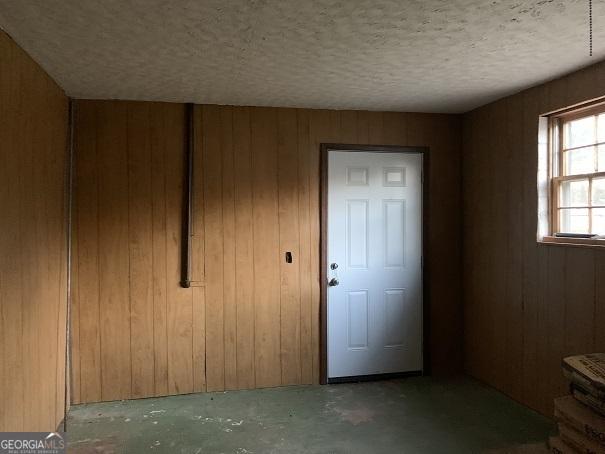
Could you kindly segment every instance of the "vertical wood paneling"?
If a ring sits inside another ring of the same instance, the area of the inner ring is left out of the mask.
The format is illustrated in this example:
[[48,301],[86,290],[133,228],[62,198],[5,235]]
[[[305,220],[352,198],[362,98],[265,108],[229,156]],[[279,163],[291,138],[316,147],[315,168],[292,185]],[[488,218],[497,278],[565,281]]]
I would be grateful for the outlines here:
[[356,137],[355,143],[362,144],[370,144],[372,143],[369,138],[370,132],[370,120],[372,113],[364,111],[355,111],[357,124]]
[[[50,402],[48,408],[40,412],[39,427],[44,426],[47,421],[60,421],[64,413],[64,408],[56,407],[65,403],[65,388],[66,302],[67,254],[66,232],[65,187],[67,115],[66,109],[59,109],[53,118],[49,120],[46,113],[54,110],[59,106],[66,106],[62,93],[57,93],[55,83],[46,78],[41,88],[42,106],[38,112],[36,122],[39,126],[39,134],[33,129],[33,150],[35,155],[40,150],[46,150],[35,174],[37,180],[35,200],[37,219],[37,242],[45,257],[38,265],[43,267],[40,271],[41,289],[37,296],[37,301],[40,305],[39,326],[41,325],[38,347],[41,357],[40,366],[43,377],[45,371],[51,371],[51,379],[44,379],[40,386],[43,391],[42,400]],[[46,291],[50,295],[45,306]],[[56,154],[48,150],[61,152]]]
[[255,278],[254,274],[253,251],[254,240],[253,231],[253,207],[252,160],[250,138],[250,109],[245,107],[236,107],[233,112],[233,144],[236,157],[234,163],[235,189],[235,248],[236,252],[235,265],[237,321],[237,384],[240,389],[255,388],[255,349],[254,300]]
[[457,370],[462,363],[461,339],[462,323],[462,313],[459,308],[462,291],[460,270],[452,265],[452,257],[461,257],[461,247],[458,241],[444,241],[447,237],[461,236],[461,223],[460,156],[456,151],[460,146],[460,123],[458,118],[445,115],[418,115],[405,114],[409,127],[407,133],[410,143],[427,143],[430,148],[429,178],[428,231],[428,255],[425,260],[427,279],[430,284],[428,305],[430,309],[427,315],[430,323],[431,372],[435,374],[447,374]]
[[[523,322],[521,326],[522,335],[524,340],[523,361],[520,380],[524,381],[519,396],[533,408],[550,408],[554,404],[547,392],[535,393],[535,386],[526,381],[533,379],[533,383],[537,382],[541,370],[548,370],[549,351],[550,345],[549,320],[547,316],[550,304],[548,298],[549,278],[550,272],[548,264],[550,250],[546,248],[539,248],[538,253],[538,262],[542,265],[538,268],[536,309],[529,311],[530,306],[525,304],[525,299],[522,309]],[[534,314],[532,324],[524,321],[528,314]],[[527,326],[531,326],[534,331],[527,333]]]
[[[483,319],[486,323],[484,328],[483,335],[485,350],[488,354],[486,366],[483,372],[488,382],[496,382],[498,375],[497,345],[498,339],[494,330],[499,316],[495,313],[499,304],[495,301],[493,307],[483,307]],[[494,152],[484,155],[485,171],[485,178],[490,188],[489,197],[481,210],[482,214],[482,225],[491,224],[495,213],[495,207],[493,202],[495,173],[497,166]],[[495,267],[497,260],[495,248],[487,246],[492,242],[493,232],[480,230],[481,244],[486,246],[484,251],[482,271],[483,277],[488,276],[495,272]],[[482,287],[482,293],[486,299],[494,300],[498,295],[494,287],[484,279]],[[486,125],[488,131],[492,129],[495,122],[496,109],[488,108],[486,114]],[[494,134],[486,134],[484,140],[488,149],[494,147],[497,142]]]
[[313,367],[313,340],[312,333],[313,321],[316,315],[313,311],[312,289],[315,282],[311,264],[312,248],[311,237],[312,233],[311,218],[311,209],[312,205],[310,185],[311,173],[313,166],[309,153],[310,141],[309,111],[298,110],[297,115],[298,150],[298,196],[299,248],[300,296],[300,323],[301,383],[310,384],[314,382]]
[[[425,132],[414,124],[414,121],[419,119],[419,116],[411,115],[412,125],[410,125],[408,119],[405,114],[393,112],[386,112],[381,114],[382,120],[382,139],[380,143],[396,145],[398,144],[421,145],[425,145],[427,144],[417,137]],[[410,139],[408,142],[408,129],[410,129]]]
[[235,214],[234,181],[236,177],[234,173],[233,120],[232,107],[220,107],[220,154],[222,158],[222,200],[223,222],[222,230],[223,246],[223,296],[224,318],[224,353],[225,389],[237,389],[237,363],[236,348],[237,330],[235,258],[236,254],[235,231]]
[[10,116],[16,114],[20,104],[18,96],[20,72],[28,70],[26,65],[23,69],[18,49],[3,32],[0,37],[2,55],[0,80],[2,119],[0,123],[1,136],[5,144],[2,149],[2,164],[3,179],[1,204],[4,221],[1,238],[2,244],[0,285],[2,310],[3,379],[2,396],[4,409],[2,423],[3,430],[20,430],[24,427],[33,427],[36,422],[24,420],[23,406],[24,402],[24,385],[23,380],[24,368],[22,364],[24,342],[21,338],[23,331],[23,291],[20,270],[24,266],[19,247],[22,235],[19,220],[21,210],[19,180],[27,177],[28,169],[21,169],[19,154],[28,145],[19,139],[26,126],[22,122],[27,121],[27,115],[18,122],[9,120]]
[[[152,210],[152,219],[151,223],[152,237],[151,249],[152,259],[152,267],[151,271],[153,287],[152,291],[153,323],[154,369],[154,395],[168,395],[168,363],[167,340],[167,289],[168,283],[166,265],[167,234],[166,227],[166,181],[165,168],[166,154],[170,160],[167,143],[168,139],[165,126],[167,113],[166,106],[159,105],[150,110],[150,127],[149,125],[152,184],[151,190]],[[77,136],[85,132],[77,130]],[[77,150],[81,153],[85,150]]]
[[368,115],[369,115],[368,136],[369,144],[388,144],[384,137],[383,130],[384,129],[383,116],[381,112],[369,112]]
[[[493,235],[500,240],[495,243],[490,259],[490,272],[503,276],[506,274],[506,267],[509,245],[506,221],[506,210],[508,203],[508,196],[510,192],[507,188],[510,174],[510,160],[505,142],[498,139],[501,135],[505,135],[507,112],[505,104],[504,108],[495,110],[491,118],[490,129],[498,131],[498,135],[493,135],[493,140],[490,144],[490,149],[494,152],[489,154],[490,160],[490,170],[492,189],[489,203],[490,211],[490,218],[494,224]],[[499,322],[508,319],[508,301],[506,301],[506,279],[498,279],[490,288],[491,294],[494,301],[494,307],[492,311],[492,330],[494,341],[494,358],[492,367],[494,382],[501,389],[510,390],[510,372],[498,358],[507,357],[508,350],[506,330],[507,324]],[[494,156],[502,157],[501,163]]]
[[280,286],[276,285],[279,281],[279,246],[277,166],[277,111],[272,108],[254,108],[252,112],[251,123],[252,178],[254,190],[253,200],[254,270],[256,276],[254,296],[255,316],[255,379],[257,387],[277,386],[281,384],[280,331]]
[[[43,327],[40,323],[40,309],[36,301],[42,297],[42,288],[46,284],[44,274],[39,274],[44,266],[46,260],[45,249],[38,250],[38,240],[37,236],[39,212],[35,202],[36,187],[39,183],[39,169],[44,163],[34,161],[34,151],[35,145],[29,137],[24,142],[24,146],[19,154],[19,167],[21,175],[18,184],[19,196],[18,201],[20,208],[18,218],[20,234],[20,241],[19,246],[21,258],[21,268],[19,278],[22,286],[22,313],[21,317],[23,332],[30,334],[23,337],[23,360],[20,366],[23,370],[23,392],[25,396],[33,395],[37,393],[44,399],[46,394],[36,377],[40,375],[40,362],[42,355],[38,344],[44,337]],[[30,72],[23,72],[21,76],[25,84],[36,88],[25,93],[23,101],[24,105],[31,105],[40,94],[38,85],[34,85],[35,74]],[[36,427],[40,425],[40,414],[37,410],[35,401],[28,399],[23,402],[23,421],[31,421]],[[28,135],[30,130],[35,135],[40,134],[40,130],[36,120],[38,115],[34,114],[21,124],[20,135]],[[42,286],[32,288],[27,284],[37,278]]]
[[[50,415],[50,420],[61,421],[65,414],[65,409],[68,405],[70,388],[67,365],[67,315],[68,311],[67,292],[68,262],[67,235],[68,197],[66,173],[68,160],[67,141],[69,128],[67,120],[69,115],[63,93],[55,91],[56,86],[52,80],[46,79],[46,108],[52,111],[56,105],[65,106],[65,110],[54,117],[48,128],[41,148],[48,147],[52,150],[63,150],[62,159],[58,159],[53,153],[46,153],[48,165],[45,176],[50,191],[48,195],[55,201],[52,205],[44,201],[45,226],[47,230],[43,240],[49,250],[50,255],[47,269],[50,282],[49,288],[54,285],[53,294],[55,295],[53,311],[55,322],[44,343],[46,347],[47,370],[55,370],[55,379],[48,381],[50,398],[54,398],[54,411]],[[45,196],[42,187],[38,196],[43,200]],[[55,178],[58,174],[63,174],[63,179]],[[44,125],[44,114],[40,112],[41,118]],[[61,200],[60,210],[56,208]]]
[[182,224],[184,167],[185,108],[181,105],[172,105],[166,118],[166,129],[165,134],[172,139],[167,144],[166,156],[164,162],[166,177],[166,234],[167,238],[166,251],[167,306],[167,328],[168,392],[172,394],[188,393],[193,391],[193,335],[192,331],[193,309],[192,288],[186,289],[180,287],[181,240]]
[[[280,297],[280,315],[281,381],[283,385],[301,383],[301,345],[300,324],[301,318],[300,295],[300,231],[298,189],[298,126],[296,109],[279,109],[278,114],[278,155],[277,159],[278,165],[279,241]],[[285,252],[292,252],[292,263],[286,263]]]
[[[105,314],[106,299],[94,299],[95,292],[85,290],[90,300],[85,301],[81,285],[95,283],[111,261],[92,262],[101,255],[98,237],[105,237],[127,205],[127,243],[121,251],[112,251],[114,265],[127,261],[130,273],[122,303],[129,308],[131,334],[128,366],[121,357],[117,374],[132,373],[131,397],[203,391],[215,391],[319,382],[320,362],[319,283],[320,147],[321,143],[424,144],[430,147],[432,185],[429,211],[435,213],[428,230],[434,253],[427,259],[439,286],[431,285],[430,317],[436,328],[430,336],[436,374],[459,371],[461,354],[460,329],[459,245],[451,240],[451,231],[458,231],[460,200],[459,196],[460,124],[456,116],[438,115],[218,106],[196,106],[195,111],[196,144],[193,207],[192,262],[193,289],[179,288],[183,159],[184,107],[177,104],[79,101],[81,122],[77,132],[78,181],[84,186],[76,190],[79,221],[78,230],[78,303],[80,326],[79,356],[73,365],[81,376],[81,401],[105,400],[113,397],[100,394],[101,383],[92,382],[92,391],[84,393],[84,374],[101,375],[104,365],[94,361],[97,350],[103,353],[107,332],[91,330],[92,338],[83,339],[83,323],[99,324],[99,310]],[[112,157],[114,183],[128,185],[125,193],[112,193],[117,211],[96,210],[100,178],[97,159],[107,163]],[[115,109],[119,115],[101,120],[94,116],[104,109]],[[151,364],[141,364],[138,359],[151,355]],[[286,263],[285,253],[292,252],[293,263]],[[151,269],[149,276],[139,276],[143,268]],[[87,361],[93,366],[88,372],[81,367]],[[122,147],[127,157],[115,156]],[[152,391],[139,392],[152,384]],[[143,379],[153,375],[152,383]],[[144,378],[143,367],[150,369]]]
[[[71,403],[77,403],[82,402],[81,389],[80,372],[81,368],[79,364],[81,356],[80,351],[80,308],[79,285],[79,262],[76,258],[78,257],[78,243],[77,238],[78,220],[78,214],[76,210],[72,211],[72,250],[71,252],[73,259],[71,263],[71,294],[70,317],[70,337],[68,341],[68,347],[70,350],[70,364],[68,369],[70,388]],[[77,362],[75,366],[72,363]]]
[[349,143],[353,144],[357,142],[357,112],[353,111],[338,111],[339,117],[339,140],[343,143]]
[[[477,109],[464,116],[463,183],[465,204],[464,217],[464,295],[466,371],[545,414],[552,415],[552,398],[565,392],[565,382],[560,371],[560,362],[563,355],[604,349],[598,315],[603,313],[600,280],[600,251],[556,245],[539,245],[536,240],[537,224],[537,198],[538,115],[603,96],[605,89],[605,64],[601,63],[536,87]],[[497,363],[496,374],[491,373],[495,359]]]
[[203,206],[204,201],[203,166],[203,162],[202,147],[204,134],[202,116],[202,107],[194,104],[192,113],[193,117],[193,125],[194,144],[195,148],[193,151],[192,212],[191,254],[199,259],[191,261],[191,278],[194,285],[203,286],[204,280],[205,265],[204,258],[204,219],[203,215],[204,211]]
[[65,362],[67,295],[67,257],[65,196],[68,117],[68,101],[60,88],[5,34],[0,32],[0,192],[0,210],[2,217],[2,231],[0,237],[0,390],[0,431],[54,431],[64,417],[65,399]]
[[572,248],[568,250],[566,260],[567,268],[565,278],[565,325],[564,329],[565,349],[565,354],[579,354],[594,351],[594,332],[598,327],[594,324],[595,302],[595,252],[591,249]]
[[[99,291],[98,206],[98,175],[96,138],[97,118],[97,106],[92,104],[78,103],[76,109],[76,117],[75,121],[77,132],[74,145],[77,152],[74,180],[75,195],[74,199],[78,236],[71,239],[75,246],[72,261],[78,267],[78,280],[72,282],[72,286],[77,285],[77,292],[71,292],[79,309],[79,319],[72,318],[72,329],[80,329],[80,356],[76,359],[72,349],[72,366],[75,374],[79,375],[81,384],[81,402],[101,401],[101,352]],[[74,328],[73,323],[79,323],[79,328]]]
[[537,377],[542,377],[542,382],[546,384],[549,396],[564,394],[562,373],[559,373],[561,359],[564,354],[565,348],[565,278],[567,270],[566,265],[566,250],[561,248],[554,248],[548,252],[546,265],[547,269],[546,284],[546,296],[547,306],[543,315],[545,324],[552,334],[548,336],[545,358],[535,358],[539,361],[544,361],[545,369],[558,372],[546,375],[541,371],[537,373]]
[[126,104],[117,102],[108,102],[99,105],[97,118],[98,122],[98,134],[97,138],[98,150],[105,151],[97,155],[98,186],[99,298],[101,345],[101,393],[104,400],[127,399],[131,394],[131,349],[129,281],[130,268],[128,235],[129,217],[128,192],[128,165],[127,108]]
[[[474,259],[474,250],[464,248],[462,266],[464,270],[462,275],[463,281],[463,300],[465,305],[464,316],[464,326],[477,326],[476,320],[478,315],[477,304],[478,285],[468,285],[468,283],[477,281],[477,263]],[[463,166],[462,177],[462,191],[465,195],[462,200],[462,221],[461,226],[463,242],[475,237],[476,226],[475,222],[469,222],[470,218],[467,213],[475,208],[478,197],[478,193],[469,189],[475,185],[478,173],[475,166]],[[464,369],[467,373],[477,375],[478,354],[476,347],[481,343],[477,341],[478,329],[470,331],[465,330],[463,346],[464,350]],[[476,143],[479,128],[470,128],[465,125],[462,136],[463,142],[466,145],[464,159],[472,160],[476,159],[477,147],[468,145]],[[469,113],[467,122],[474,122],[478,121],[475,113]]]
[[[488,256],[483,252],[487,250],[489,243],[489,232],[484,227],[487,223],[487,202],[483,200],[484,193],[475,191],[469,191],[465,214],[474,213],[472,219],[464,220],[464,244],[474,243],[476,247],[466,250],[468,255],[463,262],[471,267],[472,273],[465,273],[464,278],[472,279],[473,285],[465,289],[465,302],[471,297],[477,298],[478,303],[474,306],[475,313],[466,312],[466,322],[476,323],[476,332],[465,331],[465,335],[473,335],[475,341],[467,352],[468,364],[468,371],[477,377],[486,380],[491,366],[491,359],[488,355],[491,336],[487,308],[481,302],[486,299],[486,280],[485,276],[488,265]],[[473,150],[472,155],[462,162],[476,162],[477,171],[472,167],[464,170],[465,181],[469,178],[470,186],[486,187],[489,181],[489,176],[484,169],[488,166],[487,153],[481,152],[483,148],[487,148],[489,137],[487,132],[490,119],[489,113],[485,112],[481,116],[477,115],[474,119],[478,125],[473,131],[473,138],[477,146],[477,150]],[[485,361],[475,361],[474,358],[485,358]],[[477,323],[479,319],[482,323]]]
[[154,395],[153,305],[149,303],[153,297],[153,259],[153,247],[149,247],[153,237],[152,226],[153,206],[151,149],[149,145],[150,116],[149,118],[149,104],[138,104],[130,107],[128,111],[128,145],[129,229],[129,287],[131,334],[130,340],[132,360],[132,385],[131,396],[142,397]]
[[[523,237],[522,225],[518,220],[522,218],[523,212],[522,196],[514,196],[519,193],[520,185],[516,179],[504,178],[507,186],[507,195],[506,218],[502,221],[507,228],[507,259],[503,269],[506,274],[505,291],[503,309],[506,316],[505,332],[506,336],[504,341],[507,348],[507,355],[511,360],[513,366],[510,371],[506,371],[510,388],[510,393],[517,396],[523,394],[523,375],[524,335],[522,325],[519,321],[523,318],[522,266],[523,262],[522,248],[518,247]],[[523,108],[520,98],[513,98],[508,101],[506,116],[503,122],[506,129],[506,140],[504,144],[506,149],[507,163],[506,169],[508,175],[523,167],[523,156],[518,151],[522,145],[522,135],[517,132],[522,129],[523,119],[518,113]]]
[[193,364],[193,392],[202,392],[206,390],[206,331],[205,308],[205,295],[203,286],[196,286],[192,288],[192,332]]
[[[536,276],[545,263],[539,263],[535,239],[537,214],[527,207],[537,206],[537,184],[531,185],[527,184],[527,178],[536,178],[537,172],[537,152],[528,154],[525,144],[532,144],[537,148],[539,106],[544,95],[539,89],[529,91],[522,101],[523,113],[519,114],[523,120],[523,129],[516,132],[523,138],[523,145],[515,151],[522,154],[521,174],[523,179],[520,181],[523,204],[522,217],[516,221],[521,222],[522,236],[521,248],[523,259],[522,291],[523,303],[522,323],[524,339],[523,381],[525,385],[524,395],[533,401],[538,398],[533,385],[539,379],[541,372],[535,367],[543,358],[537,356],[539,342],[539,328],[546,326],[542,322],[546,314],[540,311],[540,300],[536,285]],[[548,273],[545,281],[548,283]]]
[[[196,260],[191,260],[193,287],[193,334],[193,376],[194,392],[206,391],[206,340],[205,295],[204,287],[205,283],[204,220],[203,165],[203,158],[200,141],[196,140],[194,144],[193,176],[193,191],[192,202],[193,216],[192,220],[191,255]],[[194,118],[194,138],[203,138],[202,119],[202,109],[196,105],[193,112]]]
[[203,145],[204,214],[205,224],[205,261],[208,265],[205,273],[206,283],[206,373],[207,391],[223,390],[225,385],[224,324],[224,314],[223,297],[224,287],[223,278],[224,268],[223,237],[222,162],[220,142],[220,108],[213,106],[203,107],[204,132]]
[[193,391],[193,320],[199,320],[199,314],[193,317],[193,290],[180,288],[180,249],[184,154],[184,106],[175,104],[92,101],[78,101],[76,105],[75,149],[76,153],[74,208],[77,234],[74,238],[73,270],[77,270],[77,278],[72,281],[73,306],[78,308],[72,319],[72,331],[79,333],[78,349],[72,349],[72,375],[79,377],[79,396],[74,395],[73,402],[88,402],[189,392]]

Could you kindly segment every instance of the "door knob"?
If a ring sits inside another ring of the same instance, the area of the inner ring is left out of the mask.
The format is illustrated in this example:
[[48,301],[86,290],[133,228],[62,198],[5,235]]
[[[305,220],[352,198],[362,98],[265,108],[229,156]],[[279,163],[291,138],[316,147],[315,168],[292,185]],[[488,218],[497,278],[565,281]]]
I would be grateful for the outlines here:
[[336,263],[331,263],[330,268],[332,270],[336,270],[338,268],[338,264]]
[[333,278],[328,282],[328,286],[338,286],[339,284],[339,280],[337,278]]

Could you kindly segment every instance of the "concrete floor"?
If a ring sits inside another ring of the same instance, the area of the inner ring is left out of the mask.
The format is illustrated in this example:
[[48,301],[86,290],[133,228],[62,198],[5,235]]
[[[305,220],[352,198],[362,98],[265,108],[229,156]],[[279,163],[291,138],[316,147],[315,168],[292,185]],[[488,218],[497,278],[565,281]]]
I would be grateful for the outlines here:
[[539,452],[548,436],[554,432],[553,422],[518,404],[496,391],[467,378],[442,380],[424,377],[396,380],[323,386],[298,386],[258,390],[197,394],[73,406],[68,417],[69,452],[75,454],[99,452],[106,453],[257,453],[426,453]]

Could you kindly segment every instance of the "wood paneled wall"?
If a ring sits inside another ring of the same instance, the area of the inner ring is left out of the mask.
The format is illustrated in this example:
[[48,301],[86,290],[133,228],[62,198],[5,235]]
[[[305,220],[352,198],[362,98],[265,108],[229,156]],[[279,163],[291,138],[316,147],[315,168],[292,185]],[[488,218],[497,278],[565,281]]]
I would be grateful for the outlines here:
[[66,320],[67,298],[67,256],[65,196],[68,118],[68,100],[62,91],[31,58],[0,30],[0,431],[54,431],[64,417],[65,399]]
[[[73,347],[73,402],[87,402],[156,395],[275,386],[319,382],[319,145],[324,142],[371,144],[421,145],[430,146],[430,256],[426,259],[430,277],[431,364],[434,374],[457,372],[462,361],[460,257],[460,169],[461,125],[459,116],[442,115],[241,107],[196,106],[196,135],[193,244],[193,288],[179,289],[184,117],[183,105],[133,102],[81,101],[77,102],[76,140],[77,182],[77,238],[74,258]],[[284,251],[293,252],[293,264],[285,264]]]
[[72,402],[77,403],[194,392],[194,374],[204,365],[194,360],[193,311],[199,312],[199,299],[195,305],[192,290],[179,288],[185,109],[178,104],[77,101],[75,108],[75,157],[72,274],[71,350],[72,354]]
[[538,116],[543,114],[605,95],[605,64],[601,63],[470,112],[464,116],[463,178],[465,367],[467,372],[547,415],[552,415],[554,396],[566,394],[566,386],[560,370],[560,360],[565,355],[605,350],[605,251],[601,249],[537,244],[537,213]]

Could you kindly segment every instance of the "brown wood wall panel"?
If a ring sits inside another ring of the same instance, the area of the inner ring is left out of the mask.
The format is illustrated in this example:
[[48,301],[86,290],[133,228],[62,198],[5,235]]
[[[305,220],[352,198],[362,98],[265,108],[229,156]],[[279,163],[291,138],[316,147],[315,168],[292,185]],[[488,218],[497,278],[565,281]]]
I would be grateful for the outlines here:
[[185,123],[183,106],[173,105],[166,118],[166,133],[168,138],[176,138],[167,141],[164,164],[166,173],[166,223],[167,251],[166,258],[167,298],[168,390],[170,394],[189,393],[193,391],[193,371],[200,366],[193,364],[193,330],[192,326],[193,318],[193,290],[181,288],[178,284],[180,280],[181,245],[184,171],[184,149]]
[[78,308],[72,314],[72,333],[78,333],[77,349],[72,349],[72,379],[75,384],[72,400],[76,403],[191,392],[193,388],[193,292],[178,287],[179,277],[185,107],[172,104],[77,101],[76,106],[76,124],[75,145],[76,154],[74,203],[75,207],[73,269],[78,271],[72,281],[73,306]]
[[238,107],[233,109],[233,142],[234,148],[237,152],[237,158],[234,162],[235,188],[235,243],[236,257],[235,266],[237,322],[236,330],[237,334],[236,346],[237,356],[236,370],[238,389],[255,388],[255,340],[254,317],[254,302],[255,278],[253,262],[254,235],[253,228],[252,167],[252,160],[250,136],[250,109],[245,107]]
[[40,67],[5,34],[0,31],[0,182],[0,214],[1,218],[0,249],[0,431],[54,431],[64,417],[66,395],[65,386],[66,319],[67,303],[67,264],[65,172],[67,167],[68,100],[62,91],[43,71]]
[[[168,395],[168,347],[167,343],[168,305],[167,289],[168,285],[166,260],[168,243],[166,215],[167,211],[166,200],[166,182],[165,165],[167,149],[180,146],[178,139],[167,135],[166,116],[180,115],[177,109],[170,111],[171,106],[162,105],[150,109],[150,152],[152,183],[151,193],[152,197],[152,219],[151,223],[152,235],[151,253],[152,257],[152,269],[147,271],[152,275],[153,291],[152,297],[153,317],[154,375],[154,396]],[[76,137],[85,132],[77,130]],[[85,153],[85,149],[80,151],[75,153]]]
[[[205,264],[204,241],[205,237],[203,217],[197,215],[192,221],[191,250],[192,256],[198,258],[191,263],[191,269],[193,285],[192,315],[193,319],[192,331],[193,353],[193,385],[195,393],[206,390],[206,329],[205,292],[203,287]],[[192,208],[194,213],[202,213],[204,208],[204,198],[203,157],[198,152],[194,157],[193,164],[196,177],[193,182],[193,189]],[[201,109],[195,109],[193,113],[194,117],[194,131],[195,137],[202,137]]]
[[257,388],[281,385],[280,328],[281,324],[280,303],[279,267],[280,263],[277,168],[277,110],[273,108],[254,108],[251,115],[251,139],[253,198],[253,233],[254,237],[253,260],[255,279],[254,305],[255,310],[255,379]]
[[220,114],[220,123],[222,167],[222,194],[223,226],[222,230],[223,238],[223,304],[224,308],[225,380],[225,390],[237,389],[236,346],[237,331],[236,326],[237,322],[236,301],[235,258],[236,254],[235,239],[235,217],[234,182],[236,177],[234,173],[233,120],[232,110],[222,108]]
[[463,137],[463,237],[465,345],[465,368],[467,372],[547,415],[552,415],[554,397],[566,392],[565,383],[560,371],[561,356],[605,349],[605,340],[602,332],[605,298],[602,290],[604,250],[540,244],[536,241],[537,223],[537,171],[538,115],[600,97],[605,95],[605,64],[601,63],[564,77],[479,108],[464,116]]
[[[218,107],[211,107],[203,111],[203,143],[202,150],[203,162],[202,166],[204,186],[204,209],[203,213],[205,229],[205,261],[208,265],[205,270],[206,320],[206,385],[208,391],[223,390],[225,385],[224,329],[224,308],[222,303],[224,287],[223,277],[224,271],[224,263],[222,227],[223,216],[222,205],[222,161],[220,139],[220,113]],[[207,132],[214,131],[213,135]]]
[[300,351],[301,383],[306,384],[313,383],[313,347],[312,327],[314,316],[313,307],[310,303],[312,299],[313,278],[311,262],[312,251],[311,232],[311,208],[312,204],[310,186],[311,171],[313,164],[310,158],[309,117],[309,111],[298,110],[297,115],[297,129],[298,173],[297,178],[298,190],[299,256],[298,264],[300,288],[299,292],[300,310]]
[[[78,289],[74,289],[75,307],[72,331],[80,334],[73,350],[73,377],[81,377],[73,401],[82,402],[203,391],[215,391],[319,382],[320,353],[319,294],[319,152],[321,142],[424,146],[430,146],[430,254],[427,260],[430,278],[431,364],[434,374],[458,372],[462,361],[460,256],[459,231],[461,219],[460,178],[461,121],[459,116],[441,115],[220,106],[195,106],[196,145],[193,206],[193,288],[179,288],[183,160],[184,106],[175,104],[95,101],[78,101],[76,130],[78,183],[76,193]],[[114,289],[103,289],[95,285],[102,276],[126,267],[131,271],[115,276]],[[115,354],[110,372],[102,359]],[[285,252],[292,252],[293,264],[285,263]],[[110,391],[101,379],[112,378]],[[113,210],[104,207],[113,198]]]
[[[77,273],[72,275],[72,307],[78,307],[71,315],[72,327],[71,332],[79,332],[79,355],[74,351],[72,343],[72,383],[77,384],[73,389],[72,400],[75,404],[81,399],[99,400],[101,395],[100,348],[100,341],[98,317],[99,311],[98,248],[98,232],[97,225],[98,211],[97,194],[96,147],[94,129],[86,129],[75,135],[74,148],[83,151],[75,156],[74,187],[74,206],[72,228],[72,270],[77,269]],[[88,109],[84,106],[75,111],[75,123],[80,124],[97,124],[96,109]],[[78,235],[80,231],[85,232],[83,236]]]
[[153,313],[153,305],[147,302],[152,301],[153,277],[149,270],[153,269],[153,249],[148,246],[152,241],[152,182],[151,153],[149,131],[150,127],[149,104],[140,104],[129,110],[127,122],[130,133],[128,143],[129,220],[128,224],[129,248],[129,268],[130,282],[129,293],[131,317],[131,329],[132,395],[139,397],[154,395]]
[[[278,170],[279,251],[280,285],[280,315],[281,384],[301,384],[301,339],[300,335],[301,321],[300,272],[300,231],[303,227],[299,222],[298,149],[298,124],[297,111],[293,109],[285,109],[278,116]],[[292,263],[287,263],[285,259],[285,252],[290,252],[293,258]]]
[[[130,264],[128,234],[130,213],[129,200],[128,156],[129,148],[128,111],[125,103],[113,102],[99,104],[97,111],[97,151],[104,150],[97,154],[98,189],[98,239],[99,293],[101,352],[101,393],[109,400],[127,399],[131,393],[132,366],[131,357],[131,321],[129,284]],[[80,229],[80,236],[84,235],[84,231]]]

